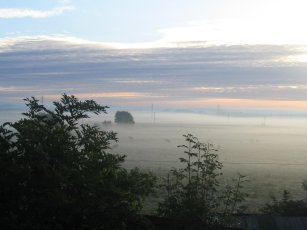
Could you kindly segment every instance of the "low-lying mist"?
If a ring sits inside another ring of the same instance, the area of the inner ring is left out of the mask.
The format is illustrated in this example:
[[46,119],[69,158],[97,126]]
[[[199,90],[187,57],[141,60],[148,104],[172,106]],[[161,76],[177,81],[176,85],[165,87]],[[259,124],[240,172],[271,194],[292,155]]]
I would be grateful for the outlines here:
[[145,114],[138,115],[144,118],[143,122],[132,125],[122,125],[114,124],[105,126],[96,119],[95,123],[105,129],[112,130],[118,133],[119,142],[113,145],[113,152],[127,155],[125,166],[131,168],[136,166],[153,172],[164,177],[171,168],[180,166],[178,158],[184,156],[183,151],[176,146],[184,143],[183,134],[191,133],[196,136],[203,142],[209,142],[219,149],[218,154],[224,166],[223,171],[226,181],[240,173],[248,176],[249,182],[245,185],[249,195],[248,202],[250,211],[255,211],[269,201],[272,194],[278,197],[283,189],[288,189],[294,198],[302,198],[304,195],[301,185],[304,179],[307,179],[307,118],[301,117],[232,117],[213,115],[197,115],[170,113],[162,114],[154,122],[145,122]]
[[[165,176],[172,167],[180,167],[179,157],[185,156],[178,145],[184,144],[183,134],[190,133],[198,137],[201,142],[209,142],[218,148],[219,158],[223,164],[223,180],[229,180],[239,173],[248,176],[249,181],[245,186],[249,196],[247,200],[249,211],[255,212],[266,202],[270,202],[270,196],[274,194],[278,197],[283,189],[289,190],[293,198],[304,198],[304,192],[301,188],[302,183],[307,177],[307,117],[301,116],[236,116],[216,114],[211,114],[168,112],[158,112],[154,114],[147,112],[132,112],[136,123],[132,125],[128,124],[122,125],[114,123],[114,110],[108,114],[94,117],[89,120],[84,120],[100,127],[104,130],[112,130],[118,133],[119,142],[113,144],[111,152],[127,155],[124,166],[128,168],[139,167],[143,169],[152,171],[159,176]],[[20,112],[13,111],[9,112],[1,112],[0,123],[16,120],[21,117]],[[111,121],[111,123],[103,124],[104,121]]]

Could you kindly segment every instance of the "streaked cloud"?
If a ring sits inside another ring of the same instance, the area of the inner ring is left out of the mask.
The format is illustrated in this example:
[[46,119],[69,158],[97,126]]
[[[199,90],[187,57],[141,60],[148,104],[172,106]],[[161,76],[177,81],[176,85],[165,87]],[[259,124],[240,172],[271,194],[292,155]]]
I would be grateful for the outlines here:
[[10,86],[4,87],[0,86],[0,93],[5,92],[13,93],[20,92],[34,92],[38,91],[37,89],[29,88],[20,87]]
[[307,54],[298,54],[296,55],[292,55],[288,57],[288,61],[291,62],[307,62]]
[[24,9],[14,8],[0,8],[0,18],[6,19],[17,18],[28,18],[26,17],[35,18],[45,18],[60,15],[64,13],[64,12],[71,11],[75,9],[73,6],[67,5],[65,6],[55,7],[55,8],[48,10],[37,10],[25,8]]
[[52,37],[40,36],[33,37],[8,38],[0,40],[0,102],[5,102],[5,98],[23,98],[31,96],[42,97],[49,101],[58,98],[62,93],[73,94],[80,98],[93,98],[100,102],[120,106],[124,105],[147,106],[153,103],[162,108],[210,108],[214,108],[219,104],[228,108],[262,107],[267,108],[286,109],[307,108],[302,101],[307,101],[307,80],[306,76],[307,68],[307,62],[289,62],[288,56],[303,55],[307,50],[301,46],[250,46],[246,45],[226,46],[204,46],[196,42],[188,46],[178,46],[174,48],[144,49],[123,49],[107,46],[103,43],[94,43],[85,41],[81,39],[59,36]]
[[[157,102],[158,105],[163,108],[179,108],[183,109],[200,108],[214,109],[223,110],[229,110],[238,109],[243,110],[256,109],[279,110],[291,109],[294,110],[307,110],[307,101],[289,100],[275,100],[253,99],[226,98],[192,98],[194,99],[172,100],[166,100]],[[134,105],[145,105],[147,104],[135,102],[137,103],[131,103]]]
[[251,92],[261,91],[268,90],[266,91],[283,90],[305,90],[307,89],[307,85],[273,85],[269,84],[265,85],[257,84],[258,85],[254,85],[234,86],[222,86],[218,87],[218,86],[213,87],[215,86],[206,87],[208,86],[199,87],[195,87],[189,90],[191,90],[196,92],[211,93],[232,93],[232,92],[236,93]]
[[119,83],[128,84],[141,85],[152,84],[150,85],[159,84],[163,84],[163,81],[149,80],[114,80],[114,82]]
[[76,96],[82,98],[133,98],[144,97],[148,97],[150,96],[143,93],[137,92],[114,92],[104,93],[98,92],[96,93],[77,93]]
[[[137,98],[160,98],[165,97],[160,95],[155,95],[146,93],[134,92],[111,92],[107,93],[97,92],[92,92],[90,93],[78,93],[74,94],[77,98],[86,99],[108,98],[118,98],[122,99]],[[44,95],[44,97],[51,100],[58,99],[62,96],[58,95]]]

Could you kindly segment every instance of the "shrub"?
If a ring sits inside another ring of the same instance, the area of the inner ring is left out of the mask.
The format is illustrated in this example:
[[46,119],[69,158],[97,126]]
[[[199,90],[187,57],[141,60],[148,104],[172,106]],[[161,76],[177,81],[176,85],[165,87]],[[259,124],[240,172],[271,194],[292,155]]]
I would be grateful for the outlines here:
[[197,137],[187,133],[185,137],[186,144],[177,147],[183,148],[186,158],[179,158],[184,167],[179,169],[172,169],[168,175],[165,185],[167,196],[163,202],[159,204],[158,212],[161,216],[170,217],[176,219],[180,222],[187,223],[188,229],[193,229],[193,225],[199,225],[209,226],[230,224],[231,215],[235,213],[239,210],[238,204],[243,201],[247,194],[241,192],[242,184],[245,180],[245,176],[240,175],[233,186],[227,186],[223,190],[218,179],[221,175],[222,164],[218,159],[217,150],[211,143],[205,144],[200,142]]
[[278,215],[295,216],[301,216],[301,215],[305,216],[307,212],[307,204],[306,200],[295,200],[291,199],[290,194],[290,192],[286,190],[285,189],[282,193],[282,198],[279,200],[274,196],[271,197],[272,201],[271,203],[266,203],[262,209],[261,210],[263,213],[268,214]]
[[14,123],[6,123],[0,126],[0,221],[2,229],[126,229],[127,223],[135,221],[142,206],[142,199],[151,192],[155,181],[154,175],[148,173],[143,173],[136,169],[128,171],[121,166],[125,159],[125,155],[113,154],[108,153],[111,142],[117,142],[116,133],[104,131],[96,127],[87,124],[79,125],[80,119],[88,118],[90,113],[98,114],[105,113],[108,107],[99,105],[92,100],[80,101],[75,97],[64,94],[61,101],[52,103],[55,107],[54,111],[48,109],[42,105],[34,97],[25,99],[28,111],[22,114],[26,117]]

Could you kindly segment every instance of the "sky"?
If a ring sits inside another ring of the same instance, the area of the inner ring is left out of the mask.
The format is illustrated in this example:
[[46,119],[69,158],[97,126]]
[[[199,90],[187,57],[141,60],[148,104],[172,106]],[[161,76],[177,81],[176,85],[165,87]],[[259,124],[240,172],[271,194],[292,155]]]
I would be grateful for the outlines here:
[[39,35],[52,36],[59,35],[92,41],[116,43],[152,43],[156,42],[165,43],[170,42],[205,41],[218,44],[306,44],[307,34],[304,29],[304,24],[307,20],[306,10],[307,2],[303,0],[214,0],[175,0],[132,0],[128,1],[120,0],[93,0],[89,1],[83,0],[9,0],[0,0],[0,37],[35,36]]
[[214,110],[252,109],[281,110],[285,109],[307,111],[307,80],[306,76],[307,68],[307,63],[303,61],[293,61],[295,57],[305,54],[301,46],[262,45],[210,46],[201,47],[198,42],[192,47],[153,49],[117,49],[96,45],[70,43],[64,40],[42,38],[28,39],[17,40],[13,43],[6,43],[2,47],[0,54],[0,106],[3,110],[17,103],[22,104],[22,98],[34,96],[40,99],[44,97],[44,102],[57,100],[62,93],[73,94],[82,99],[94,99],[100,103],[128,110],[132,108],[149,109],[152,103],[157,108],[174,111],[179,110],[186,110],[203,112],[207,109]]
[[83,0],[0,0],[0,110],[4,111],[22,102],[22,98],[31,96],[44,97],[45,101],[57,99],[61,93],[75,94],[80,98],[93,98],[99,102],[115,106],[148,107],[153,104],[164,109],[185,109],[200,110],[204,108],[214,109],[219,108],[226,109],[307,110],[307,32],[305,28],[307,2],[302,0],[217,0],[213,1],[205,0],[150,0],[114,0],[110,1],[100,0],[87,1]]

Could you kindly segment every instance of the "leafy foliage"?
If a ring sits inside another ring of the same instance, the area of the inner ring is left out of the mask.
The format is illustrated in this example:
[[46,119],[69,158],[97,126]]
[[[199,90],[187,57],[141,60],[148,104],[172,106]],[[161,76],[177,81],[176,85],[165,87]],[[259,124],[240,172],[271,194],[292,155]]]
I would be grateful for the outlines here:
[[121,123],[132,124],[136,123],[134,121],[134,119],[130,112],[124,111],[117,111],[115,115],[115,123]]
[[99,105],[93,100],[80,101],[75,97],[64,94],[61,101],[52,103],[55,107],[54,112],[48,109],[33,97],[25,99],[28,111],[22,114],[26,117],[14,123],[6,123],[0,126],[0,221],[2,229],[125,229],[128,222],[135,221],[142,206],[142,199],[150,193],[155,182],[155,177],[149,173],[142,173],[137,168],[127,172],[121,165],[125,159],[125,155],[111,154],[108,151],[112,142],[117,142],[116,133],[104,131],[94,126],[79,124],[80,119],[89,118],[89,113],[99,114],[105,113],[108,107]]
[[205,144],[200,142],[197,137],[187,133],[185,137],[186,144],[178,146],[183,149],[186,156],[185,158],[179,158],[180,162],[185,166],[179,169],[172,169],[167,177],[165,186],[167,193],[166,199],[159,205],[158,212],[162,216],[175,218],[179,220],[187,219],[193,223],[201,223],[204,225],[216,225],[223,224],[225,220],[238,211],[238,204],[244,200],[246,194],[241,192],[242,184],[245,180],[245,176],[240,175],[233,186],[228,185],[225,189],[221,189],[219,178],[221,175],[222,164],[218,159],[217,150],[211,143]]
[[[261,211],[264,213],[268,214],[281,215],[294,216],[292,215],[298,216],[303,215],[305,216],[307,212],[307,204],[306,200],[292,200],[290,194],[290,192],[286,190],[283,190],[281,199],[279,200],[274,196],[271,197],[272,201],[273,202],[265,204]],[[307,186],[306,182],[304,184],[303,182],[303,187],[306,191],[307,190]]]

